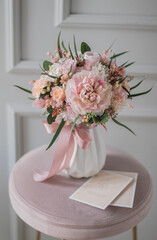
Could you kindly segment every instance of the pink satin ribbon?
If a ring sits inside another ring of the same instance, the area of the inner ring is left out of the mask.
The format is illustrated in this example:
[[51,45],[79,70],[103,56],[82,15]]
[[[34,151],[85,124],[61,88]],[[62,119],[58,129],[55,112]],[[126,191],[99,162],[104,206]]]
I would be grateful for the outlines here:
[[[60,135],[59,135],[57,144],[53,159],[53,161],[49,172],[47,171],[42,170],[34,171],[33,174],[34,180],[40,182],[44,181],[48,179],[64,169],[68,166],[74,151],[74,143],[75,145],[74,138],[75,135],[77,142],[80,147],[84,149],[88,148],[89,144],[91,143],[92,139],[88,131],[86,126],[75,126],[72,131],[73,132],[70,132],[71,128],[71,125],[64,125],[63,129],[61,131]],[[59,125],[59,123],[55,122],[50,125],[48,124],[46,120],[43,123],[48,134],[56,132],[57,129]]]

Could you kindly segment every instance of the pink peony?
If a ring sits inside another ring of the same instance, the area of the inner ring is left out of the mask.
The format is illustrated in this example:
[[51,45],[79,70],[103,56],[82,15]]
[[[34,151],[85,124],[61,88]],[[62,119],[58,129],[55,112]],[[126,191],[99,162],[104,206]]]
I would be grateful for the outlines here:
[[98,53],[92,52],[85,52],[84,57],[85,60],[84,69],[90,71],[94,65],[100,61],[100,55]]
[[95,112],[98,115],[102,115],[105,110],[109,107],[111,101],[112,93],[112,86],[105,81],[100,79],[91,72],[83,70],[82,72],[79,72],[73,75],[73,78],[68,81],[66,89],[66,97],[67,101],[70,105],[74,113],[83,115],[91,111]]

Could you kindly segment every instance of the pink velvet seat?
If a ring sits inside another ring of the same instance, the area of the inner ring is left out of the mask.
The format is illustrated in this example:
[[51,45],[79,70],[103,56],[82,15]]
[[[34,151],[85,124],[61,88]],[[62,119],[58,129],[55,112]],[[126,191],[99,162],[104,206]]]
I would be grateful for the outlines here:
[[52,161],[52,157],[48,151],[45,154],[45,147],[43,146],[32,151],[23,156],[16,164],[12,172],[10,177],[9,192],[12,205],[18,216],[25,222],[34,228],[48,235],[55,237],[67,239],[95,239],[112,236],[128,230],[138,224],[147,214],[150,208],[152,200],[152,181],[146,169],[136,160],[126,153],[123,152],[112,147],[108,147],[107,150],[108,154],[105,169],[134,172],[138,172],[138,179],[133,209],[123,208],[110,206],[104,211],[69,199],[70,195],[86,181],[86,179],[75,179],[64,174],[57,175],[50,179],[42,183],[34,182],[32,175],[32,170],[37,168],[48,170]]

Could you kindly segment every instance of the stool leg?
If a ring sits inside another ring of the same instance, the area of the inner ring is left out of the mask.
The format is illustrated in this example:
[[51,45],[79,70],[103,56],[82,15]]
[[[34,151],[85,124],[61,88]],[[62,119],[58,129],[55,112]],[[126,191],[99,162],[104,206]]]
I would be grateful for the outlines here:
[[36,240],[40,240],[40,231],[36,231]]
[[133,226],[132,233],[132,238],[133,240],[137,240],[137,226],[135,226],[134,228]]

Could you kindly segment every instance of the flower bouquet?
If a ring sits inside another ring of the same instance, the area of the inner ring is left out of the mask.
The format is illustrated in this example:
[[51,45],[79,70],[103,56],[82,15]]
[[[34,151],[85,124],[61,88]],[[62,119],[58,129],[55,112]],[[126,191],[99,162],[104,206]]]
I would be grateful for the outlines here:
[[[148,93],[151,89],[147,91],[134,94],[131,92],[143,82],[143,80],[132,86],[129,86],[134,77],[126,74],[126,69],[135,62],[130,63],[126,62],[118,66],[116,59],[126,53],[126,51],[118,54],[112,54],[111,48],[104,51],[102,55],[96,52],[92,52],[87,43],[82,41],[80,51],[77,50],[75,38],[73,38],[74,48],[73,52],[70,45],[66,48],[63,41],[60,43],[60,32],[59,34],[57,44],[56,56],[51,55],[51,53],[47,52],[50,58],[50,61],[45,60],[41,69],[42,71],[40,79],[29,82],[33,85],[32,92],[17,85],[15,86],[33,95],[33,106],[37,106],[45,110],[43,114],[47,118],[43,123],[48,133],[54,133],[52,140],[47,148],[47,150],[52,146],[58,137],[58,141],[56,147],[50,172],[42,171],[33,173],[36,181],[42,181],[54,175],[58,172],[67,169],[68,173],[75,177],[88,177],[93,175],[100,171],[104,164],[106,153],[103,139],[100,138],[95,130],[95,126],[102,126],[106,131],[106,123],[110,120],[119,125],[127,129],[134,134],[132,130],[117,120],[118,113],[126,106],[127,100]],[[129,103],[128,107],[133,108]]]

